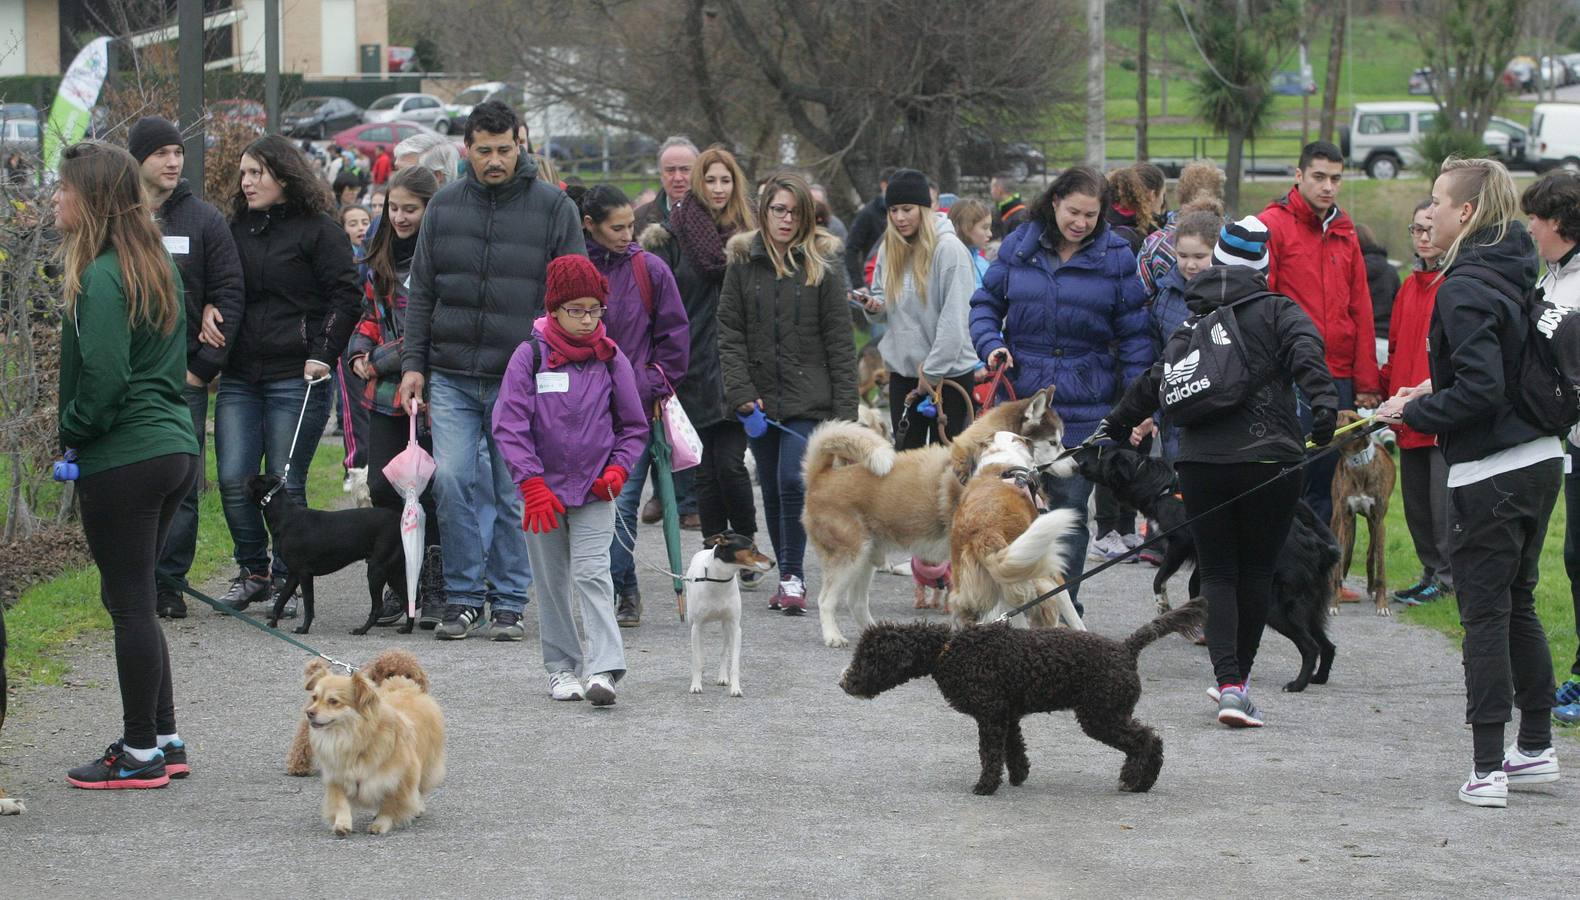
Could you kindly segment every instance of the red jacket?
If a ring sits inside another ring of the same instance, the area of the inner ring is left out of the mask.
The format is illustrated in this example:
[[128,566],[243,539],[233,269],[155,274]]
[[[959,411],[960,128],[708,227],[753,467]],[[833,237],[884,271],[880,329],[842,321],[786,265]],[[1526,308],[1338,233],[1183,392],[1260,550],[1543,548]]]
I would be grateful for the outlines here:
[[387,151],[378,156],[374,162],[372,168],[371,176],[374,184],[383,185],[387,183],[393,172],[393,158]]
[[[1388,361],[1381,369],[1381,389],[1384,396],[1391,396],[1400,389],[1416,385],[1429,378],[1427,341],[1437,291],[1440,284],[1438,271],[1415,271],[1404,281],[1396,295],[1390,321],[1388,344]],[[1400,448],[1413,449],[1434,446],[1435,437],[1399,424],[1393,426]]]
[[1325,226],[1295,188],[1285,197],[1269,204],[1258,216],[1270,231],[1267,278],[1271,291],[1289,296],[1312,318],[1325,342],[1327,364],[1334,378],[1353,378],[1355,393],[1376,393],[1379,387],[1374,324],[1364,260],[1351,219],[1335,207]]

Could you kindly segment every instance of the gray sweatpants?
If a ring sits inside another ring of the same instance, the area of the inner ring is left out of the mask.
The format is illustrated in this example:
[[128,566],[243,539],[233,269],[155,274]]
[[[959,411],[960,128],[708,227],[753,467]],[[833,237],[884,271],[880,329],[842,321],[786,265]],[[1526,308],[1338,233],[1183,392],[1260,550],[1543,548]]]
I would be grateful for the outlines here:
[[[615,504],[596,501],[568,509],[560,518],[559,527],[545,534],[526,533],[527,548],[536,587],[539,630],[545,669],[549,674],[568,671],[584,679],[594,674],[607,673],[617,682],[626,670],[623,643],[615,617],[614,593],[610,571],[610,544],[614,524]],[[573,599],[579,599],[583,625],[587,635],[587,648],[584,652],[572,613]]]

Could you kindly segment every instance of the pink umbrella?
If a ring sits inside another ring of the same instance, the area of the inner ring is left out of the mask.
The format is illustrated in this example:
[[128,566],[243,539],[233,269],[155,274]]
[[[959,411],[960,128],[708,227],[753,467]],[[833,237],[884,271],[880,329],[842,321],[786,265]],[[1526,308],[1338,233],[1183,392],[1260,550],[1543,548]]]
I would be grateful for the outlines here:
[[429,483],[436,469],[436,464],[432,456],[420,446],[417,440],[417,400],[412,398],[409,413],[409,441],[407,447],[392,459],[382,470],[390,483],[405,499],[401,517],[401,533],[406,566],[408,613],[412,622],[417,619],[416,599],[418,582],[425,549],[425,513],[419,501],[420,496]]

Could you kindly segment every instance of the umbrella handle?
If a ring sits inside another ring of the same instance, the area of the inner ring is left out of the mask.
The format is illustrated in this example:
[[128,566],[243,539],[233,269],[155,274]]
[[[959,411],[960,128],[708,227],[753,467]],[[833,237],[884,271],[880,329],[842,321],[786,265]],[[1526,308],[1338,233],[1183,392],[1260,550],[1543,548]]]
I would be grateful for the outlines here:
[[416,418],[418,407],[418,403],[417,398],[413,397],[409,399],[409,443],[416,443],[417,439],[417,425]]

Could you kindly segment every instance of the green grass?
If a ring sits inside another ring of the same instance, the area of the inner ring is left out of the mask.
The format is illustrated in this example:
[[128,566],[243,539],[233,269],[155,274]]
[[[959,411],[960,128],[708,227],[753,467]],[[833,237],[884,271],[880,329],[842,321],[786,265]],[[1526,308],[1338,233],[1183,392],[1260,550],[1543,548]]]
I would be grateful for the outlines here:
[[[90,566],[63,574],[26,590],[6,615],[9,644],[7,664],[17,683],[56,684],[70,669],[64,657],[65,644],[81,636],[110,628],[110,621],[99,599],[99,576],[96,567]],[[231,558],[232,545],[220,503],[212,451],[206,461],[210,489],[201,496],[198,544],[190,578],[196,585],[229,571],[234,565]],[[339,501],[343,453],[337,441],[320,445],[309,473],[308,489],[309,503],[322,509]]]
[[[1548,525],[1540,563],[1540,576],[1536,593],[1537,611],[1546,629],[1555,674],[1560,681],[1566,677],[1575,658],[1577,638],[1569,584],[1563,562],[1563,545],[1566,519],[1563,499],[1561,495]],[[1406,523],[1401,490],[1396,487],[1386,520],[1385,562],[1390,591],[1413,584],[1421,570]],[[1463,635],[1457,607],[1452,597],[1405,610],[1401,615],[1404,621],[1432,628],[1458,641]],[[1358,521],[1355,552],[1350,571],[1350,575],[1365,579],[1365,550],[1369,536],[1364,520]]]

